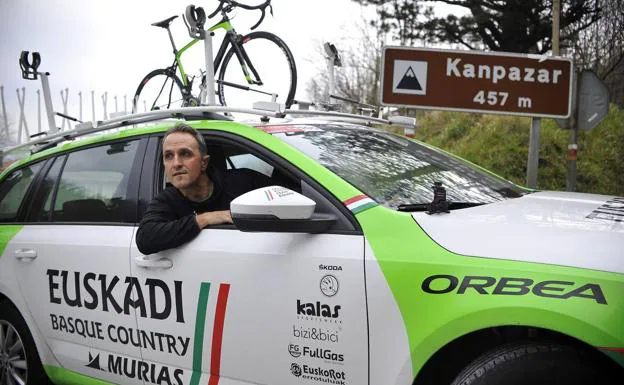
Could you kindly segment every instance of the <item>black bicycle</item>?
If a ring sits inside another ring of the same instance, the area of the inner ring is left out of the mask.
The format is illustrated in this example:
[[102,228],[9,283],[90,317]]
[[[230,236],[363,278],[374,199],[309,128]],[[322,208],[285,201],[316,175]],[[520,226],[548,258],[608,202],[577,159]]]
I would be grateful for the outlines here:
[[[250,30],[253,30],[261,24],[265,16],[265,10],[268,6],[272,16],[271,0],[255,6],[245,5],[232,0],[219,0],[218,8],[207,17],[210,19],[220,12],[222,19],[207,30],[207,34],[223,28],[225,34],[213,63],[215,74],[218,72],[215,89],[220,103],[225,106],[229,103],[251,108],[251,102],[262,100],[282,103],[288,108],[293,104],[297,83],[297,73],[294,59],[287,45],[277,35],[263,31],[257,31],[244,35],[236,33],[228,15],[236,8],[251,10],[261,10],[262,14],[259,20]],[[193,96],[193,83],[196,77],[190,77],[185,73],[181,58],[182,54],[202,39],[195,38],[178,51],[170,29],[171,22],[179,16],[176,15],[151,25],[166,29],[168,33],[175,57],[172,65],[166,68],[153,70],[143,78],[136,91],[133,101],[133,112],[200,105],[205,99],[207,75],[203,72],[198,94]],[[196,25],[202,25],[207,19],[202,7],[187,6],[185,21],[190,34],[194,36],[188,18]],[[233,64],[233,57],[237,58],[238,65]]]

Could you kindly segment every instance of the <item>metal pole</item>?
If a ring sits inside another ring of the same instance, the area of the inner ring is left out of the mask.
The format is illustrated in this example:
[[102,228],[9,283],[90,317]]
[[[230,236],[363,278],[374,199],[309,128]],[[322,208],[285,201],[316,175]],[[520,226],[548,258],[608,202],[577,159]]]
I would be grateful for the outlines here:
[[334,63],[334,59],[330,57],[331,58],[327,58],[327,63],[329,79],[329,86],[327,99],[327,103],[331,104],[331,95],[333,95],[335,90],[335,82]]
[[580,97],[580,93],[582,78],[580,71],[576,71],[573,75],[575,79],[573,89],[575,92],[575,100],[572,120],[569,132],[569,140],[567,158],[566,191],[576,191],[577,167],[578,145],[578,116],[579,110],[578,105]]
[[6,112],[5,102],[3,89],[4,91],[4,86],[0,86],[0,97],[2,106],[3,124],[4,122],[3,130],[6,134],[8,140],[9,135],[8,118]]
[[116,94],[114,97],[115,109],[115,113],[119,112],[118,111],[118,98]]
[[83,109],[82,92],[80,91],[78,92],[79,100],[79,120],[82,121],[83,121]]
[[42,89],[44,97],[44,101],[46,109],[46,113],[48,122],[48,134],[56,133],[58,130],[56,126],[55,119],[50,90],[48,79],[48,73],[38,73],[41,77],[42,85]]
[[552,40],[552,50],[553,56],[560,56],[559,44],[560,24],[560,0],[553,0],[552,12],[553,12]]
[[[68,88],[64,89],[66,90],[61,90],[60,94],[61,94],[62,101],[63,105],[63,113],[68,116],[67,102],[68,104]],[[64,130],[66,125],[70,128],[71,128],[69,121],[65,118],[63,118],[62,124],[62,128],[60,129]],[[65,91],[65,93],[62,92]]]
[[204,105],[204,101],[208,105],[212,106],[215,105],[215,93],[214,76],[215,78],[214,69],[213,56],[212,41],[212,37],[213,33],[210,31],[205,31],[205,50],[206,72],[206,85],[205,83],[206,91],[205,95],[207,100],[200,100],[200,104]]
[[37,109],[38,127],[38,131],[36,132],[40,133],[41,131],[41,93],[39,89],[36,91],[37,95]]
[[102,94],[103,108],[103,120],[107,120],[108,119],[107,114],[107,92],[104,92],[103,96]]
[[532,122],[530,132],[529,152],[527,166],[527,186],[530,188],[537,188],[538,163],[539,159],[540,134],[541,122],[541,118],[532,118]]
[[91,102],[92,110],[92,121],[95,126],[96,119],[95,114],[95,103],[94,92],[92,89],[91,94],[91,98],[92,104]]
[[25,107],[25,87],[22,87],[22,94],[20,98],[20,94],[19,89],[15,90],[17,91],[18,101],[20,109],[19,131],[18,132],[18,143],[22,143],[21,139],[22,137],[22,128],[23,126],[26,136],[27,141],[30,136],[24,111]]

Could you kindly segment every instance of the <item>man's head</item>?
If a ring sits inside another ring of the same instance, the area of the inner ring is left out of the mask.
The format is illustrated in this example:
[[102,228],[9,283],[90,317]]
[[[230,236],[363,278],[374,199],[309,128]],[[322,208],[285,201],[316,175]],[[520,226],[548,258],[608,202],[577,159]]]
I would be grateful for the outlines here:
[[199,187],[201,178],[207,178],[205,171],[208,165],[209,157],[207,154],[207,149],[203,138],[196,130],[189,126],[181,123],[168,130],[165,134],[163,142],[163,161],[167,180],[177,188],[185,195]]

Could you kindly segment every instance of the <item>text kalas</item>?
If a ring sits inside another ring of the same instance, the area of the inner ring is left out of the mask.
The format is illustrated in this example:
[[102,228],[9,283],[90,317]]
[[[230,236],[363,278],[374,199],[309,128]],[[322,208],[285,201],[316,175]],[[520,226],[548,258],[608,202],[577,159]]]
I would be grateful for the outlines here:
[[182,281],[174,281],[173,291],[166,282],[158,279],[147,278],[142,285],[136,277],[126,276],[123,280],[116,276],[108,276],[104,274],[73,272],[62,270],[47,269],[50,302],[58,304],[64,303],[71,307],[82,307],[92,310],[98,309],[103,311],[129,315],[132,308],[137,309],[137,313],[140,317],[156,319],[168,319],[175,312],[176,322],[184,323],[182,300]]

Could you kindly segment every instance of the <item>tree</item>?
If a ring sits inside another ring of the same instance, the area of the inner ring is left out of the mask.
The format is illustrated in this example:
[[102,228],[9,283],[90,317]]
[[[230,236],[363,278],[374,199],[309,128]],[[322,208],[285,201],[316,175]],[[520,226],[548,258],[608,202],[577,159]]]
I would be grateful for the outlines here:
[[[563,34],[569,36],[572,42],[571,53],[576,64],[582,68],[592,69],[605,83],[609,89],[612,102],[624,108],[624,1],[597,0],[596,5],[599,10],[599,20],[592,24],[590,28],[575,32],[575,28],[564,29]],[[587,15],[577,23],[581,24],[587,23]]]
[[[352,39],[342,39],[335,44],[342,59],[342,67],[335,67],[335,95],[360,102],[379,106],[379,90],[381,69],[380,64],[382,41],[380,34],[361,25],[359,37]],[[313,101],[327,101],[327,95],[329,83],[327,69],[323,68],[307,85],[307,94]],[[325,51],[320,47],[319,52]]]
[[[391,32],[393,37],[403,45],[412,45],[418,42],[422,44],[456,44],[471,49],[486,49],[494,51],[533,53],[546,53],[552,48],[552,0],[425,0],[420,2],[411,0],[353,0],[364,5],[375,5],[378,10],[378,19],[372,23],[381,30]],[[572,36],[588,28],[600,18],[598,0],[563,0],[560,25],[562,29],[569,29],[569,34],[562,36],[559,42],[562,48],[572,46]],[[470,13],[462,17],[452,14],[443,17],[433,17],[433,7],[420,5],[424,2],[448,4],[466,9]]]

